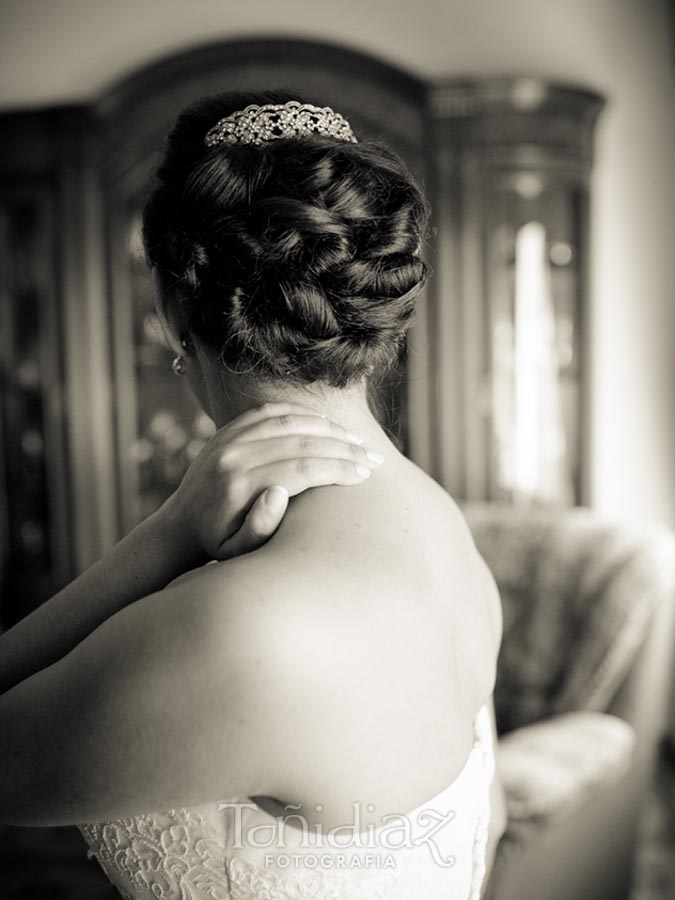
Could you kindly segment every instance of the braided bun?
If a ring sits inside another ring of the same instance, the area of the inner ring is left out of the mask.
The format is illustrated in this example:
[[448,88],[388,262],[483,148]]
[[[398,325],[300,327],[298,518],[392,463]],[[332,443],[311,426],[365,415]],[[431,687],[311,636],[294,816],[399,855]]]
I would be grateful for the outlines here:
[[207,150],[203,142],[207,130],[219,119],[250,104],[283,103],[298,96],[276,92],[247,93],[231,92],[197,102],[182,113],[171,133],[157,173],[158,181],[144,207],[143,232],[147,256],[160,275],[162,306],[173,305],[174,320],[210,347],[230,371],[303,382],[323,381],[339,388],[375,369],[381,371],[395,361],[413,317],[416,298],[429,276],[428,266],[416,254],[425,239],[430,213],[428,202],[396,153],[377,141],[347,142],[316,134],[277,139],[260,145],[222,143]]

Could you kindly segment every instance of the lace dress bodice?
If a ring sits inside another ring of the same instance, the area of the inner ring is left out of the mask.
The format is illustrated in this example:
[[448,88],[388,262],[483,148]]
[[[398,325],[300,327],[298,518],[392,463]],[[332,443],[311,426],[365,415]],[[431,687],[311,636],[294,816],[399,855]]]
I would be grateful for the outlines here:
[[103,870],[126,900],[371,900],[478,900],[485,872],[490,810],[489,792],[495,766],[489,706],[483,705],[475,718],[473,746],[460,773],[443,792],[408,813],[385,820],[385,824],[339,843],[298,828],[283,828],[283,845],[270,839],[279,833],[279,821],[247,798],[78,825],[80,831],[89,846],[88,857],[97,859]]

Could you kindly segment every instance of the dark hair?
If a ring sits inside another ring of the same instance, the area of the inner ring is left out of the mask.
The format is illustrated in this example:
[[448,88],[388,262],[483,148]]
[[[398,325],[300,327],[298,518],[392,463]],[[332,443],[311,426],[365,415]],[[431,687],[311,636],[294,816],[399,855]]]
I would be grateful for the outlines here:
[[398,155],[384,144],[370,139],[354,143],[315,133],[271,140],[260,145],[222,143],[207,149],[204,144],[205,133],[221,118],[250,104],[284,103],[294,99],[322,106],[327,104],[282,91],[229,92],[198,100],[182,112],[168,138],[143,215],[143,235],[147,256],[159,274],[162,312],[181,329],[193,334],[218,354],[223,365],[235,372],[302,382],[324,381],[339,388],[375,369],[380,372],[396,360],[414,313],[414,301],[429,277],[429,267],[416,254],[426,237],[430,211],[428,202]]

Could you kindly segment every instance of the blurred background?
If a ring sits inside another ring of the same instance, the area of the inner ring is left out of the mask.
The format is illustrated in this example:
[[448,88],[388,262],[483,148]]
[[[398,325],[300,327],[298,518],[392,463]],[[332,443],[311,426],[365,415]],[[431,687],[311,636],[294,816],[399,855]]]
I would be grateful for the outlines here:
[[[361,136],[381,139],[397,150],[420,181],[433,207],[434,234],[423,251],[434,272],[398,368],[376,385],[381,418],[405,452],[464,505],[479,547],[494,570],[505,605],[505,636],[496,706],[505,770],[512,773],[511,824],[489,892],[495,897],[675,897],[675,785],[668,762],[674,731],[672,545],[675,518],[675,29],[672,5],[664,0],[454,0],[230,3],[221,1],[2,0],[0,12],[0,543],[1,627],[8,628],[84,570],[167,497],[214,428],[170,368],[172,357],[152,309],[152,287],[139,241],[139,212],[159,146],[179,109],[197,96],[233,88],[281,87],[315,95],[344,114]],[[2,849],[11,898],[112,896],[72,829],[3,829]],[[535,746],[542,781],[517,781]],[[531,823],[550,825],[546,852],[533,843]],[[550,800],[551,786],[566,779],[577,793]],[[566,746],[567,774],[550,768]],[[548,720],[554,732],[536,732]]]

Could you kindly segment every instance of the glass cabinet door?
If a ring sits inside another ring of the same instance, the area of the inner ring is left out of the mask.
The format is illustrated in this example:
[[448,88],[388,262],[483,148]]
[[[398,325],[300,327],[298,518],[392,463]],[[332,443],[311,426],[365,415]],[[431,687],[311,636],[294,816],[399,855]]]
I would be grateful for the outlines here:
[[459,438],[450,433],[440,455],[458,460],[452,471],[456,495],[470,501],[494,501],[519,505],[569,506],[584,503],[583,458],[588,382],[584,364],[588,278],[589,196],[594,124],[604,102],[600,94],[535,78],[450,81],[433,89],[430,102],[437,152],[438,194],[437,307],[456,311],[439,319],[437,360],[458,356],[460,373],[439,365],[441,389],[457,374],[457,387],[445,388],[443,396],[454,400]]
[[489,397],[485,411],[489,434],[488,492],[491,499],[521,503],[576,505],[580,494],[580,411],[581,231],[582,187],[543,173],[493,171],[485,182],[485,331]]

